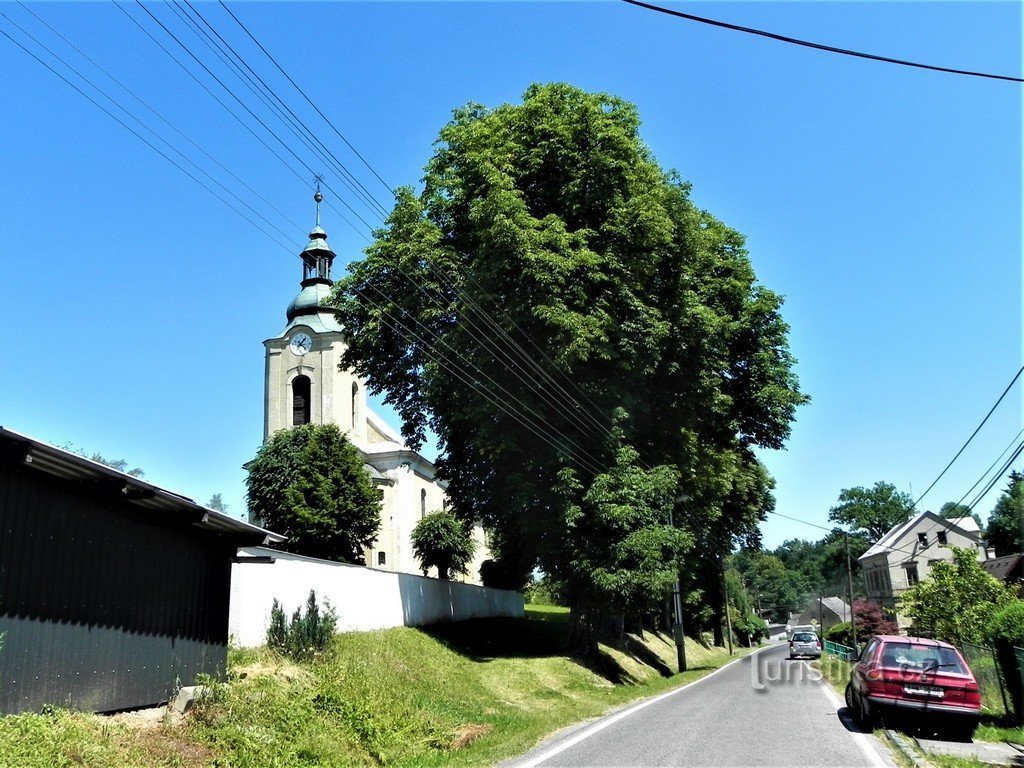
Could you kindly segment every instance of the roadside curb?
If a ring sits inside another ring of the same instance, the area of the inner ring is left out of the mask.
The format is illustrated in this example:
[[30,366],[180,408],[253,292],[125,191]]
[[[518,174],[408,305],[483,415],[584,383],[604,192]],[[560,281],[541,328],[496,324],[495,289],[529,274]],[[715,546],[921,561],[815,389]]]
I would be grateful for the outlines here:
[[904,736],[891,729],[883,729],[887,738],[900,753],[907,759],[911,761],[915,768],[932,768],[932,765],[918,754],[917,750],[906,740]]

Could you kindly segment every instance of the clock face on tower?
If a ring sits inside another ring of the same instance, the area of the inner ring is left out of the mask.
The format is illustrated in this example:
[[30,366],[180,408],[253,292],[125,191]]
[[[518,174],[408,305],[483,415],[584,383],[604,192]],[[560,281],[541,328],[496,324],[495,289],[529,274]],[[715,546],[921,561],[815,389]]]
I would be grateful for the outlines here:
[[312,347],[312,339],[307,333],[297,333],[291,340],[289,344],[289,348],[292,353],[296,355],[301,356],[309,352]]

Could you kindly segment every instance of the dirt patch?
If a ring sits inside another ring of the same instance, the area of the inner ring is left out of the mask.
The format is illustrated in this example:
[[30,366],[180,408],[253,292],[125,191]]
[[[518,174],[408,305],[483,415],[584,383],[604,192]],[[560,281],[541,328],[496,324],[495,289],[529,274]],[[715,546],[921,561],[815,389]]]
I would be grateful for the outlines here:
[[493,726],[489,724],[467,724],[457,729],[454,737],[451,743],[451,749],[459,749],[467,747],[478,739],[492,730]]
[[164,726],[179,726],[183,719],[181,714],[165,706],[122,712],[109,716],[110,720],[136,730],[143,730],[147,731],[156,730]]
[[313,681],[313,674],[297,666],[284,662],[273,664],[258,662],[235,667],[232,672],[237,679],[244,679],[251,677],[265,676],[290,683],[308,683]]

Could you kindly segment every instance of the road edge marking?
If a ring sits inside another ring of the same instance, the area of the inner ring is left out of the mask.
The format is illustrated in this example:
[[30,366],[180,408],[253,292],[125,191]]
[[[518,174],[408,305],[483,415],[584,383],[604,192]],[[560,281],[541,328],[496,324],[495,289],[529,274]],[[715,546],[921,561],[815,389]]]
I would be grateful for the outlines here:
[[[752,658],[763,651],[778,647],[777,644],[772,644],[735,659],[696,680],[632,705],[612,715],[601,717],[598,721],[575,736],[547,750],[525,762],[517,762],[513,761],[507,764],[516,768],[532,768],[570,748],[601,731],[613,724],[644,708],[692,687],[714,676],[735,664],[744,660]],[[883,764],[882,768],[888,768]]]
[[[868,738],[869,734],[859,732],[850,732],[873,768],[888,768],[889,764],[885,760],[873,742]],[[820,687],[835,708],[838,716],[839,710],[845,707],[845,702],[841,700],[823,676],[819,679]]]

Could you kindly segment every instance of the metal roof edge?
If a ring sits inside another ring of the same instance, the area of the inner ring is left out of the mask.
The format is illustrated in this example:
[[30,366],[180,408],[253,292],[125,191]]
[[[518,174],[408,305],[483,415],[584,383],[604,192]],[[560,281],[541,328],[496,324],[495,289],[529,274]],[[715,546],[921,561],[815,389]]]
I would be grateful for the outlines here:
[[[262,535],[264,543],[285,541],[287,537],[251,524],[204,506],[183,495],[112,468],[88,458],[0,425],[0,440],[9,443],[26,443],[29,449],[25,463],[38,471],[55,476],[62,476],[55,470],[61,468],[75,470],[86,477],[107,478],[121,482],[142,492],[142,498],[126,497],[126,501],[145,507],[154,508],[159,511],[160,507],[178,508],[198,514],[195,526],[214,532],[249,536]],[[41,465],[39,461],[32,461],[34,457],[44,458],[52,466]]]

